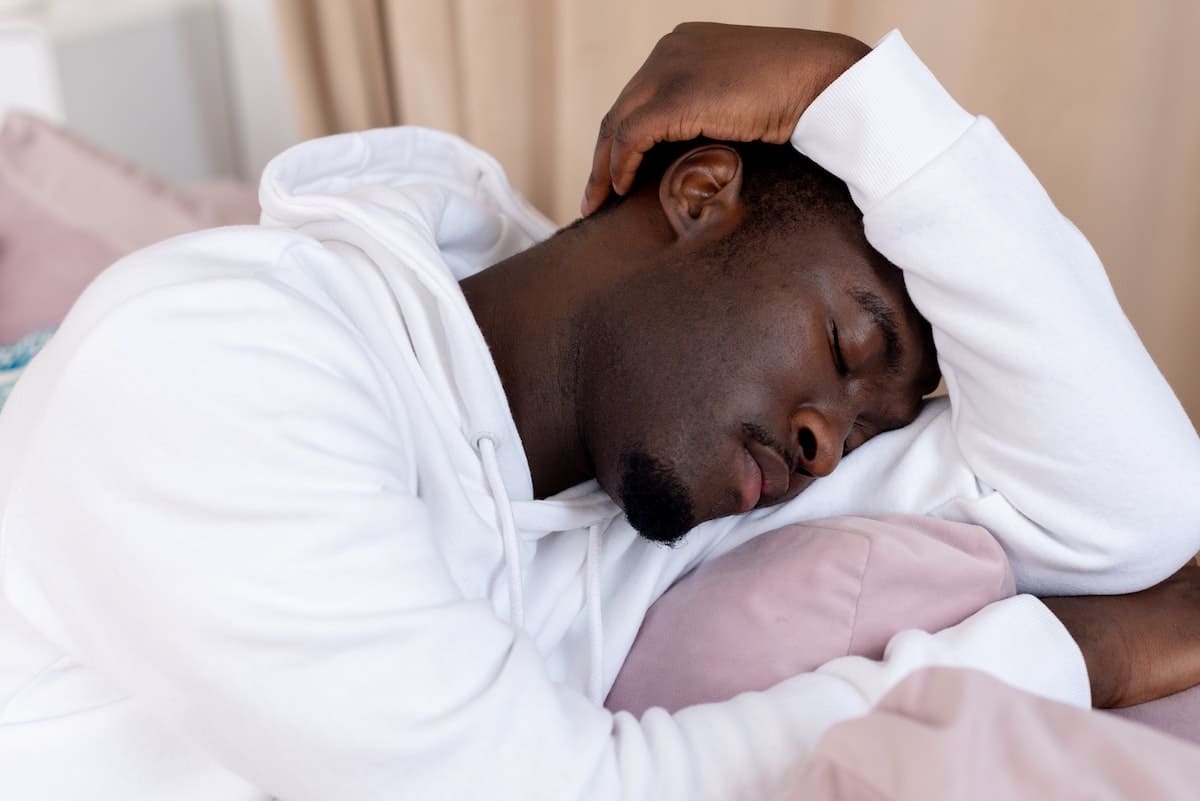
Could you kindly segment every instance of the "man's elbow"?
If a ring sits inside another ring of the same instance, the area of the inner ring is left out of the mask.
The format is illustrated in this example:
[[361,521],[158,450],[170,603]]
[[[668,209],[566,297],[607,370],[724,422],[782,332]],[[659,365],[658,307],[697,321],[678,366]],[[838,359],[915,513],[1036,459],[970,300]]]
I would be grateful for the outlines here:
[[1177,462],[1177,469],[1139,498],[1139,507],[1126,525],[1127,533],[1115,539],[1109,556],[1114,570],[1131,581],[1126,591],[1137,591],[1161,582],[1200,554],[1200,447],[1195,458],[1182,465]]

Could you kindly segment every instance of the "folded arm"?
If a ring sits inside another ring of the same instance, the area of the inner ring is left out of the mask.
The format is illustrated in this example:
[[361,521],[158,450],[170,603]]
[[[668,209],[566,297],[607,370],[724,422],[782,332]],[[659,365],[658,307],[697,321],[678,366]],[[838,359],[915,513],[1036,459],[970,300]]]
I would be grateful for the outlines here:
[[[963,112],[895,32],[853,65],[815,95],[811,89],[828,81],[828,49],[812,45],[812,33],[681,25],[665,55],[656,50],[605,120],[626,132],[624,146],[599,141],[597,163],[608,167],[620,190],[628,172],[630,144],[683,138],[712,120],[722,138],[774,140],[767,120],[798,108],[791,143],[847,183],[864,216],[867,238],[904,272],[909,294],[932,325],[950,398],[932,402],[913,425],[874,438],[793,503],[734,521],[717,520],[717,554],[756,534],[802,519],[849,513],[913,512],[980,524],[999,538],[1013,562],[1019,589],[1044,595],[1131,593],[1166,579],[1200,548],[1200,443],[1190,422],[1120,309],[1098,258],[1084,237],[1059,213],[1030,171],[989,121]],[[739,60],[707,42],[721,36],[748,51],[772,53],[771,57]],[[1129,659],[1127,651],[1101,660],[1094,651],[1086,656],[1094,674]],[[737,86],[766,85],[759,106],[741,104]],[[685,79],[672,67],[687,46],[699,67]],[[791,35],[793,51],[757,47],[756,41]],[[662,101],[645,100],[662,80],[674,88]],[[1079,659],[1068,642],[1046,661]],[[1098,642],[1072,625],[1072,634],[1089,649]],[[588,196],[594,206],[598,193],[595,169]],[[743,124],[730,125],[729,108],[737,109]],[[712,99],[712,109],[696,108],[696,98]],[[795,82],[792,91],[779,93],[779,80]],[[1175,598],[1174,613],[1195,612]],[[807,64],[815,79],[794,78]],[[1179,676],[1150,688],[1168,691]],[[1167,639],[1186,652],[1195,644]],[[1093,675],[1093,686],[1106,687],[1103,675]]]
[[[874,246],[903,270],[913,302],[931,323],[950,399],[949,413],[927,436],[937,436],[948,425],[955,447],[942,461],[904,479],[933,489],[913,493],[914,510],[985,525],[1001,540],[1013,561],[1021,588],[1036,592],[1119,592],[1141,589],[1167,577],[1200,548],[1200,439],[1121,310],[1097,256],[1084,237],[1056,209],[1036,179],[988,120],[965,114],[895,32],[810,106],[793,132],[792,143],[847,182],[864,215],[867,236]],[[951,472],[957,459],[977,478],[977,489],[948,500],[938,496],[939,472]]]

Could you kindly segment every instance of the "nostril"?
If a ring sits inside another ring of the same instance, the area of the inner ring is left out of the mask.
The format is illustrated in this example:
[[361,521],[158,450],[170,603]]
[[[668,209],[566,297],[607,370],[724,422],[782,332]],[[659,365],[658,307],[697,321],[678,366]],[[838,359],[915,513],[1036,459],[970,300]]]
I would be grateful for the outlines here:
[[800,430],[799,435],[799,445],[805,460],[811,462],[817,457],[817,443],[816,436],[810,428],[805,427]]

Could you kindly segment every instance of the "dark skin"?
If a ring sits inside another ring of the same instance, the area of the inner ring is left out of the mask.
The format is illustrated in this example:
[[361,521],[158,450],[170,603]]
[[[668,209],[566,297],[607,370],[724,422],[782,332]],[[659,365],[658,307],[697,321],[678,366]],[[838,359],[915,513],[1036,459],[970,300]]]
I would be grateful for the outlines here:
[[624,195],[631,187],[643,154],[660,141],[690,141],[699,136],[728,141],[761,141],[778,144],[786,143],[802,113],[831,82],[871,50],[866,44],[851,37],[829,32],[685,22],[659,41],[645,64],[631,79],[601,123],[593,163],[582,206],[585,216],[599,208],[611,190]]
[[1193,561],[1162,583],[1137,593],[1115,596],[1086,596],[1047,598],[1042,600],[1064,624],[1081,647],[1091,680],[1094,706],[1105,708],[1127,707],[1179,692],[1200,683],[1200,567]]
[[[841,35],[813,31],[686,23],[662,39],[603,119],[582,207],[585,215],[599,208],[610,192],[628,192],[643,154],[660,141],[687,141],[701,134],[729,141],[785,142],[805,109],[833,80],[870,51],[865,44]],[[1090,677],[1094,705],[1101,707],[1126,706],[1157,698],[1200,684],[1200,567],[1190,563],[1164,583],[1130,595],[1043,599],[1080,646]]]
[[[742,158],[730,147],[709,145],[690,150],[668,167],[660,182],[642,189],[611,212],[515,256],[461,283],[492,350],[529,458],[536,493],[543,498],[594,476],[620,503],[629,454],[641,452],[669,470],[687,494],[693,517],[660,537],[672,541],[697,523],[789,499],[835,468],[844,455],[877,434],[912,422],[939,377],[930,333],[904,290],[901,273],[868,246],[859,221],[847,216],[756,239],[744,247],[729,238],[748,212],[741,199]],[[879,315],[890,318],[893,330],[886,334]]]

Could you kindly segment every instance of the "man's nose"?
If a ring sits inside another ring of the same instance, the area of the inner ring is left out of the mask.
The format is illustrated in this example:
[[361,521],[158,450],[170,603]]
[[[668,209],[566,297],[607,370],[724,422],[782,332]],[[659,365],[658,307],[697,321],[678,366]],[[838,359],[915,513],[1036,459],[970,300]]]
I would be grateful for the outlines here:
[[839,464],[843,454],[851,423],[813,407],[805,407],[796,412],[792,419],[792,429],[795,435],[799,453],[799,466],[816,477],[822,477],[830,474]]

